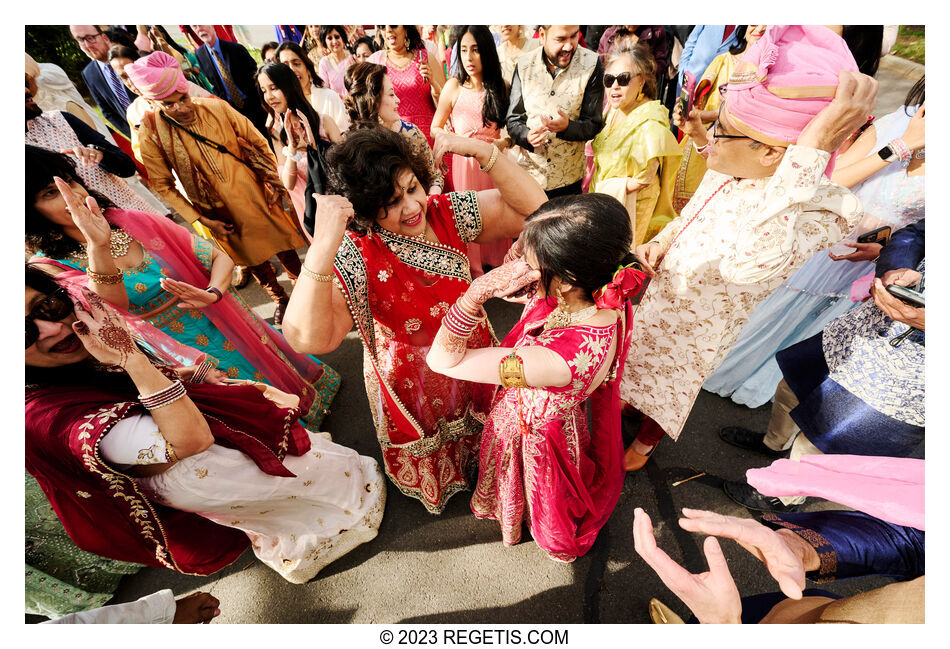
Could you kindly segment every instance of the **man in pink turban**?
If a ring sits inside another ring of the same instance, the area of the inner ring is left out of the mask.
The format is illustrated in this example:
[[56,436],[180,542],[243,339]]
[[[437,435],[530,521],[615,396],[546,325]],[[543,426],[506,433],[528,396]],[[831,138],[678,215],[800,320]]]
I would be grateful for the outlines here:
[[[305,244],[297,228],[297,219],[283,211],[282,198],[286,191],[278,176],[276,160],[265,139],[249,120],[225,101],[217,98],[192,98],[178,61],[163,52],[156,52],[125,66],[125,71],[134,85],[157,109],[144,114],[139,130],[140,151],[153,188],[189,222],[198,221],[209,229],[213,240],[238,264],[244,266],[277,304],[274,321],[279,326],[289,298],[279,283],[269,259],[276,254],[292,280],[300,273],[301,264],[295,249]],[[176,188],[175,174],[184,189],[184,195]]]
[[627,470],[640,469],[664,433],[677,439],[706,377],[718,366],[757,304],[779,286],[814,253],[845,237],[859,220],[862,206],[846,188],[831,184],[824,173],[836,149],[865,121],[876,101],[877,81],[856,72],[856,65],[843,40],[823,26],[770,26],[763,37],[748,50],[727,88],[719,117],[706,134],[694,109],[686,123],[676,110],[674,121],[690,135],[707,160],[708,171],[689,203],[654,239],[637,248],[637,256],[655,271],[635,317],[631,352],[627,359],[620,391],[629,415],[639,416],[641,425],[636,439],[626,452]]

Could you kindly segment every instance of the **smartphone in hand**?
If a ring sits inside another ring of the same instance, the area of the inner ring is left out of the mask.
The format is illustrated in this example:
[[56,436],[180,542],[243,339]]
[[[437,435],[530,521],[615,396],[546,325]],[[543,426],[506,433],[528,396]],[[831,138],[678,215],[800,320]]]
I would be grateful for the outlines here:
[[919,308],[925,308],[925,302],[924,295],[912,289],[894,284],[886,286],[887,292],[909,305]]

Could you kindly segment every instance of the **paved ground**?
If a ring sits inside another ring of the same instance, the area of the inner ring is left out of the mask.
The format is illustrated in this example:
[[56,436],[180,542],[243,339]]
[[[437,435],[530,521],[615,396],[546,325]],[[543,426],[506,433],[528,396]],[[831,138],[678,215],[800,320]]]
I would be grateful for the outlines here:
[[[377,538],[328,567],[315,580],[303,585],[290,585],[247,552],[228,568],[209,578],[188,577],[164,569],[148,568],[124,579],[113,602],[125,602],[168,586],[179,596],[197,589],[208,590],[221,600],[221,623],[402,623],[648,623],[647,602],[655,595],[684,616],[687,611],[634,552],[631,534],[633,508],[642,506],[654,521],[659,545],[695,573],[706,570],[699,536],[682,531],[675,522],[677,512],[684,506],[747,517],[750,513],[728,500],[719,486],[722,479],[740,479],[747,468],[768,464],[765,458],[744,453],[718,440],[717,431],[722,425],[737,424],[762,430],[769,419],[769,407],[751,410],[704,391],[699,397],[678,443],[665,439],[644,469],[627,476],[620,502],[590,553],[571,564],[552,563],[529,538],[513,548],[503,547],[496,522],[475,520],[468,508],[469,493],[456,494],[441,517],[428,514],[418,502],[404,496],[388,482],[387,510]],[[337,442],[380,460],[380,454],[367,406],[361,371],[362,355],[359,340],[351,333],[336,352],[320,357],[345,377],[325,426]],[[742,595],[777,590],[764,568],[734,543],[724,541],[723,548]],[[882,87],[877,115],[885,114],[900,105],[912,81],[882,69],[878,76]],[[517,318],[518,307],[493,300],[488,311],[500,337]],[[274,307],[255,285],[242,292],[258,313],[270,319]],[[843,594],[887,583],[875,578],[827,585],[826,589]],[[672,483],[702,472],[707,475],[674,487]],[[808,509],[827,508],[829,503],[810,503]]]

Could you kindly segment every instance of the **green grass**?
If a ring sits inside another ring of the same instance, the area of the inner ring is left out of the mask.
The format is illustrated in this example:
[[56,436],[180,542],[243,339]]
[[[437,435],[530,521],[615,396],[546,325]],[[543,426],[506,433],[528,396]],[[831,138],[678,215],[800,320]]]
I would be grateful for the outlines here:
[[921,64],[925,64],[925,27],[922,25],[901,25],[897,41],[892,50],[893,54],[899,57],[907,59]]

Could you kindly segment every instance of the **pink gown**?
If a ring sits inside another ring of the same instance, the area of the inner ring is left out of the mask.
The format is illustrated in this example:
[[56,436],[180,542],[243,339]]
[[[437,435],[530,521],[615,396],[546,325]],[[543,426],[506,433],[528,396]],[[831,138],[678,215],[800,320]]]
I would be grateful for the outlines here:
[[355,62],[355,58],[351,55],[346,57],[343,61],[338,64],[334,61],[332,54],[322,58],[318,65],[318,74],[326,83],[329,87],[342,97],[344,97],[348,94],[345,87],[344,79],[346,70]]
[[[306,239],[309,244],[312,240],[303,223],[305,211],[305,193],[307,182],[307,158],[305,154],[296,166],[296,181],[294,187],[287,191],[296,212],[296,216],[300,226],[298,230]],[[282,169],[285,164],[280,137],[283,127],[280,122],[274,122],[270,127],[270,134],[273,140],[278,160],[278,169]]]
[[[461,86],[457,100],[451,114],[452,127],[457,135],[490,142],[500,137],[500,130],[496,124],[492,123],[487,127],[483,125],[482,112],[485,91],[475,91]],[[474,158],[468,158],[452,154],[451,175],[454,191],[495,189],[495,187],[488,174],[480,170],[478,161]],[[473,278],[483,274],[482,263],[495,267],[503,263],[504,256],[512,244],[512,240],[502,239],[495,242],[484,244],[469,243],[467,252],[470,260]]]
[[[525,314],[502,343],[503,347],[541,346],[556,352],[569,364],[573,380],[565,387],[523,388],[498,388],[493,399],[491,411],[482,433],[478,482],[470,504],[475,516],[499,521],[505,546],[520,542],[523,522],[527,522],[535,542],[554,560],[569,562],[588,551],[616,505],[624,483],[623,450],[620,428],[619,395],[616,367],[622,368],[629,342],[624,321],[629,322],[632,306],[616,324],[607,327],[575,326],[542,331],[544,320],[554,307],[543,299],[527,304]],[[617,352],[606,378],[589,396],[590,386],[609,357],[610,347],[615,338]],[[591,400],[592,421],[588,423],[586,401]]]

